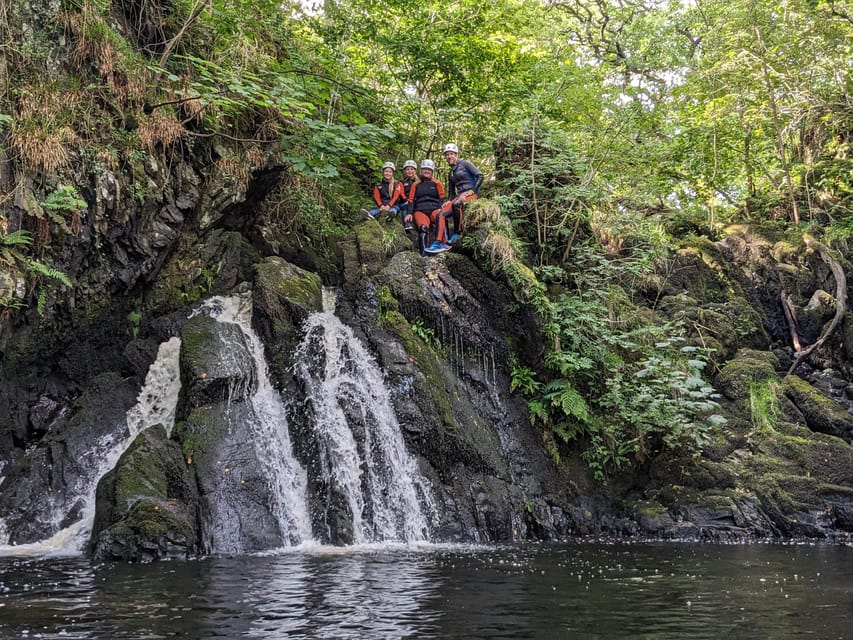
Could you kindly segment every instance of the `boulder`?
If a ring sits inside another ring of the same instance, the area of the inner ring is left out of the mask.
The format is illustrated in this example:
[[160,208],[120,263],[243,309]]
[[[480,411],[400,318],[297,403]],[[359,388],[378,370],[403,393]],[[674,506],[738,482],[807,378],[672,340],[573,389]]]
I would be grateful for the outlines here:
[[32,543],[49,537],[82,517],[82,501],[88,492],[94,490],[94,479],[102,461],[113,447],[128,436],[127,411],[135,404],[139,386],[113,372],[94,377],[74,403],[68,417],[59,421],[39,443],[4,471],[5,478],[0,486],[0,511],[3,515],[9,544]]
[[825,395],[797,375],[789,375],[782,379],[782,387],[784,395],[793,403],[804,417],[807,425],[811,430],[843,438],[849,442],[853,441],[853,416],[840,404],[835,400]]
[[97,491],[97,508],[92,534],[92,547],[94,556],[100,559],[134,561],[146,561],[168,559],[185,559],[195,554],[199,548],[196,522],[198,505],[198,494],[191,468],[184,459],[179,444],[167,439],[165,428],[156,425],[140,433],[112,470],[102,478]]

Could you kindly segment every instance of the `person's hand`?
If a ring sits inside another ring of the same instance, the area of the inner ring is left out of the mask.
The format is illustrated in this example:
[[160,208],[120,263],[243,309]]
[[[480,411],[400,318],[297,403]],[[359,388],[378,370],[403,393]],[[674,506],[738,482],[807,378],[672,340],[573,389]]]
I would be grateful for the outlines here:
[[412,222],[412,216],[411,214],[407,214],[404,219],[404,222]]

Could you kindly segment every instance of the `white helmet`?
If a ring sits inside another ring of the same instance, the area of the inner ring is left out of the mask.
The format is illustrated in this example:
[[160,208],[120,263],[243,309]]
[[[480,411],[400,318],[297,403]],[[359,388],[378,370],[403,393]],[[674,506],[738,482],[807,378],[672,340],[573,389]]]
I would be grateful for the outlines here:
[[452,152],[459,154],[459,149],[457,145],[453,143],[449,143],[444,146],[443,153]]
[[434,170],[435,168],[435,163],[430,159],[424,159],[421,163],[420,168],[423,169],[427,169]]
[[385,168],[389,168],[393,170],[396,170],[396,165],[392,162],[385,162],[382,167],[383,172]]
[[403,169],[410,167],[415,168],[417,168],[417,163],[413,160],[406,160],[403,165]]

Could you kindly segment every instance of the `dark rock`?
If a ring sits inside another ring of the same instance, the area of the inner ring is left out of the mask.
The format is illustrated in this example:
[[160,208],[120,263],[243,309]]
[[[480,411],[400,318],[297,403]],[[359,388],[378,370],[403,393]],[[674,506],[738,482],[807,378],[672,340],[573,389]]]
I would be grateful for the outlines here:
[[223,402],[194,408],[184,421],[175,426],[175,436],[181,444],[183,455],[194,471],[199,493],[199,524],[200,550],[204,553],[237,553],[264,550],[283,545],[282,533],[277,518],[273,515],[270,483],[253,443],[255,437],[250,426],[258,419],[248,402]]
[[99,559],[142,561],[189,557],[197,552],[199,546],[196,525],[196,514],[198,507],[198,495],[192,470],[184,460],[179,444],[167,439],[165,429],[160,425],[143,431],[123,455],[113,470],[106,474],[98,485],[96,514],[92,534],[93,554]]
[[108,451],[128,434],[126,413],[134,404],[139,389],[137,385],[114,374],[105,374],[93,378],[82,395],[76,399],[68,417],[53,427],[45,438],[6,470],[6,478],[0,486],[0,513],[3,513],[10,544],[20,544],[34,542],[49,537],[69,522],[69,513],[76,511],[75,504],[79,496],[90,490],[87,483]]
[[197,315],[186,322],[181,333],[182,346],[180,359],[183,388],[178,416],[185,416],[187,405],[194,407],[215,403],[223,400],[239,402],[256,391],[255,366],[240,327],[235,324],[219,322],[208,315]]

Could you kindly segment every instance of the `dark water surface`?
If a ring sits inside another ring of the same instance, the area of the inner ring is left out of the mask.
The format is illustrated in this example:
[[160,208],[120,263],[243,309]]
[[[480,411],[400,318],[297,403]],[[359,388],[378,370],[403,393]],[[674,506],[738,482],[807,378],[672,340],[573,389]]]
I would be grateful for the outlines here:
[[722,639],[853,638],[853,547],[802,545],[718,545],[645,543],[641,544],[575,544],[550,546],[317,549],[270,555],[142,565],[98,564],[82,559],[0,558],[0,638],[359,638],[543,638]]

